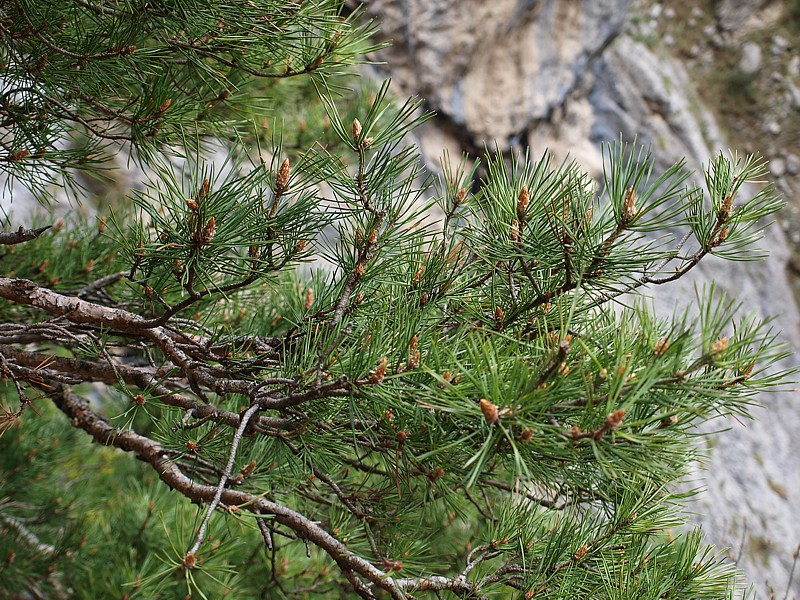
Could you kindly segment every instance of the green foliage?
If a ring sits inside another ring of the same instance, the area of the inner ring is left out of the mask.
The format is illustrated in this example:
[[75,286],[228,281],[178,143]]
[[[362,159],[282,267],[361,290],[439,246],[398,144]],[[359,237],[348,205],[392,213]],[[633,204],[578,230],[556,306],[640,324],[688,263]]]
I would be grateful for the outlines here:
[[98,2],[15,0],[0,8],[3,44],[0,48],[0,66],[4,83],[0,167],[10,182],[18,178],[47,198],[48,186],[72,183],[73,170],[101,170],[108,157],[104,149],[114,142],[136,146],[138,159],[146,161],[166,145],[180,143],[189,129],[223,139],[236,138],[239,126],[257,114],[259,118],[271,113],[270,97],[263,88],[256,95],[248,85],[248,79],[280,80],[302,75],[317,79],[339,75],[347,65],[360,61],[363,53],[375,48],[365,41],[373,29],[372,23],[361,25],[340,17],[341,3],[335,0],[291,3],[262,0],[251,2],[215,3],[180,0],[159,3],[158,8],[138,2],[115,2],[113,6]]
[[[444,157],[441,177],[427,178],[407,134],[426,117],[415,100],[394,104],[385,85],[367,102],[338,103],[332,79],[316,81],[332,139],[299,155],[279,145],[259,151],[232,141],[228,163],[215,166],[202,156],[194,112],[175,112],[184,168],[179,172],[165,158],[175,148],[150,147],[151,179],[105,222],[72,222],[2,252],[0,354],[6,385],[0,443],[0,576],[11,593],[77,597],[393,597],[662,598],[721,598],[740,592],[734,569],[686,527],[673,486],[696,456],[697,424],[721,416],[745,416],[757,393],[780,386],[786,375],[776,365],[787,353],[770,327],[711,286],[697,290],[697,310],[659,319],[637,292],[678,279],[710,255],[740,261],[759,257],[752,244],[780,203],[770,187],[741,200],[742,184],[765,176],[761,160],[719,156],[707,168],[702,189],[681,162],[657,176],[648,150],[611,143],[601,188],[576,163],[553,164],[550,158],[487,156],[485,173]],[[294,32],[299,64],[306,64],[320,49],[296,31],[329,31],[344,23],[328,3],[305,3],[298,10],[323,17],[310,28],[295,12],[280,33]],[[282,36],[258,38],[243,52],[250,3],[229,3],[204,15],[207,31],[213,11],[240,9],[237,32],[215,51],[260,62]],[[125,24],[133,6],[118,4],[101,19]],[[244,91],[250,62],[239,62],[236,83]],[[181,68],[209,69],[206,56]]]

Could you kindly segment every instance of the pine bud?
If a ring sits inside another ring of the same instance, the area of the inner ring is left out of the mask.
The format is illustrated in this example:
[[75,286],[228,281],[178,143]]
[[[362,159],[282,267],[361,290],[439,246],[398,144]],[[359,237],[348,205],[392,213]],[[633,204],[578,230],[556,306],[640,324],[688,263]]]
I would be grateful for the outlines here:
[[517,215],[520,221],[525,221],[526,211],[529,204],[529,193],[527,185],[523,185],[519,195],[516,209]]
[[493,425],[498,422],[500,416],[499,411],[497,406],[485,398],[480,398],[480,408],[486,420],[489,425]]
[[635,218],[638,212],[635,205],[635,201],[636,199],[633,187],[628,187],[623,203],[622,212],[622,222],[627,224]]
[[419,266],[413,279],[414,283],[419,283],[420,280],[425,269],[425,264],[423,263],[422,262]]
[[721,353],[726,349],[728,341],[727,337],[723,336],[718,339],[711,347],[709,353],[712,357],[717,355]]
[[664,355],[669,348],[670,344],[667,338],[663,338],[657,342],[653,350],[653,354],[656,356],[660,356]]
[[290,173],[290,163],[287,157],[281,164],[276,178],[276,191],[282,192],[287,189]]
[[354,142],[358,143],[360,136],[362,132],[362,126],[360,122],[357,118],[354,118],[352,126],[352,131]]
[[371,373],[369,379],[369,383],[374,384],[380,384],[384,380],[387,369],[387,362],[388,360],[386,356],[382,357],[378,367]]
[[670,416],[662,418],[658,427],[659,429],[663,429],[671,426],[676,424],[679,420],[678,415],[670,415]]
[[313,289],[309,287],[306,292],[305,301],[305,310],[308,311],[314,303],[314,293]]
[[618,409],[607,415],[606,419],[604,424],[606,429],[611,430],[615,430],[618,428],[622,421],[626,412],[624,409]]
[[465,188],[461,188],[456,195],[453,202],[454,208],[458,206],[458,205],[462,203],[466,196],[466,190]]
[[198,191],[197,196],[197,202],[200,202],[208,195],[210,187],[209,179],[204,179]]
[[723,222],[727,220],[732,214],[732,206],[733,198],[731,194],[728,194],[724,200],[719,211],[718,216],[719,221]]
[[188,207],[191,211],[196,213],[199,209],[199,205],[197,201],[191,198],[187,198],[186,203]]
[[201,238],[200,242],[202,246],[209,244],[213,239],[215,235],[216,231],[216,225],[215,218],[211,217],[204,227]]

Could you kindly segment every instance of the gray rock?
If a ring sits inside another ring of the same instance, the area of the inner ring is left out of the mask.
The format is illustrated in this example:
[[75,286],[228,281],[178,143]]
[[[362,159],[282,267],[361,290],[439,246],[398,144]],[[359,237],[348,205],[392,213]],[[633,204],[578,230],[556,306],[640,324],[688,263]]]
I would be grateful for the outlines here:
[[662,15],[664,6],[658,2],[650,7],[650,9],[648,12],[649,16],[653,19],[658,19]]
[[776,56],[777,56],[783,53],[789,48],[789,43],[787,39],[779,35],[775,35],[772,40],[771,53]]
[[786,172],[790,175],[797,175],[800,171],[800,156],[794,153],[790,153],[785,157],[786,163]]
[[781,127],[779,123],[775,120],[771,120],[764,124],[764,130],[768,133],[772,135],[778,135],[781,131]]
[[727,31],[735,31],[740,29],[750,17],[762,9],[771,0],[721,0],[717,2],[716,11],[716,16],[721,28]]
[[754,42],[748,41],[742,45],[742,55],[739,64],[739,69],[744,73],[750,75],[757,73],[762,65],[762,54],[760,46]]
[[380,35],[394,43],[382,56],[391,66],[391,74],[401,93],[417,93],[425,97],[430,106],[459,129],[476,150],[494,141],[505,150],[516,137],[535,123],[547,119],[579,85],[593,62],[622,30],[632,0],[498,0],[491,2],[479,0],[375,0],[366,4],[367,13],[380,17],[382,24]]
[[775,158],[769,162],[769,167],[770,173],[773,177],[778,178],[782,177],[786,171],[786,161],[782,158]]
[[794,55],[789,61],[787,65],[787,74],[794,78],[800,77],[800,55]]

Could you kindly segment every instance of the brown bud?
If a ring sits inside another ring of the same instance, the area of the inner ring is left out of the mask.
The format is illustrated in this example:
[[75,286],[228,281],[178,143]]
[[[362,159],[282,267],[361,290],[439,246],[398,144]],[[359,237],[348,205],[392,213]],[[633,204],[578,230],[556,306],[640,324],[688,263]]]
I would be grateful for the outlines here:
[[297,244],[295,248],[295,252],[297,253],[301,252],[306,248],[307,242],[306,240],[300,240]]
[[199,205],[197,201],[196,200],[191,198],[187,198],[186,203],[188,207],[191,211],[196,213],[199,209]]
[[513,219],[510,228],[509,233],[509,237],[512,242],[516,242],[520,240],[519,231],[519,223],[517,219]]
[[305,310],[308,311],[314,303],[314,293],[313,288],[309,287],[306,292],[305,301]]
[[276,191],[281,192],[285,191],[287,188],[290,175],[290,163],[287,157],[281,164],[276,178]]
[[187,569],[193,569],[197,563],[195,555],[192,553],[187,553],[183,558],[181,562],[182,566]]
[[354,141],[358,143],[362,130],[362,126],[360,122],[357,118],[354,118],[352,126],[352,132]]
[[721,353],[726,349],[728,342],[728,338],[724,336],[718,339],[711,347],[709,353],[711,356],[715,356]]
[[429,479],[434,482],[438,481],[444,474],[444,469],[441,467],[437,467],[431,470],[428,474]]
[[420,264],[413,279],[414,283],[419,283],[420,280],[425,269],[425,265],[424,263],[420,263]]
[[584,544],[582,547],[577,550],[574,556],[574,560],[579,560],[583,558],[586,554],[588,550],[588,545]]
[[371,245],[372,245],[377,241],[378,233],[377,229],[373,229],[370,233],[367,239],[367,242]]
[[99,218],[98,223],[98,233],[101,234],[105,232],[107,228],[107,217],[104,216]]
[[676,424],[680,420],[676,415],[670,415],[670,416],[662,418],[658,427],[660,429],[666,428]]
[[637,214],[637,210],[635,204],[636,197],[633,187],[628,187],[623,203],[622,212],[622,220],[624,223],[628,223],[634,219]]
[[216,231],[216,225],[215,218],[211,217],[204,227],[200,241],[202,245],[206,245],[210,243],[213,239],[215,235]]
[[534,431],[530,428],[525,428],[518,434],[516,438],[518,441],[522,441],[526,442],[531,440],[533,436]]
[[370,375],[369,379],[369,383],[374,384],[380,384],[384,380],[387,369],[387,363],[388,359],[384,355],[381,360],[378,366]]
[[497,406],[485,398],[480,398],[480,408],[486,420],[489,425],[493,425],[498,422],[500,416],[499,411]]
[[407,364],[406,370],[414,370],[418,368],[420,362],[421,354],[419,350],[415,350],[411,355]]
[[743,367],[738,371],[738,376],[748,379],[752,374],[756,363],[752,362],[747,365]]
[[670,344],[666,337],[658,341],[654,347],[653,352],[654,356],[660,356],[664,355],[669,348]]
[[140,406],[144,405],[146,400],[144,396],[140,394],[138,394],[132,398],[132,402]]
[[504,315],[504,312],[500,306],[496,306],[495,312],[494,316],[496,325],[500,328],[502,328]]
[[241,472],[244,476],[248,476],[252,475],[255,470],[257,463],[255,460],[251,460],[245,467],[243,467]]
[[210,189],[210,184],[208,179],[204,179],[198,191],[197,196],[197,203],[201,202],[208,194]]
[[608,414],[605,420],[604,424],[606,429],[611,430],[615,430],[618,428],[622,421],[626,412],[624,409],[619,409]]
[[374,141],[374,137],[368,137],[362,141],[362,147],[366,149],[372,145]]
[[465,198],[467,193],[465,188],[461,188],[456,195],[453,202],[455,208],[456,207],[462,203]]
[[162,103],[158,109],[157,113],[163,114],[170,107],[172,100],[168,99]]
[[529,204],[529,193],[527,185],[523,185],[519,195],[516,209],[518,218],[522,221],[525,221],[526,211]]
[[732,206],[733,198],[731,194],[728,194],[724,200],[720,208],[718,215],[718,219],[723,222],[727,220],[731,216],[732,212]]

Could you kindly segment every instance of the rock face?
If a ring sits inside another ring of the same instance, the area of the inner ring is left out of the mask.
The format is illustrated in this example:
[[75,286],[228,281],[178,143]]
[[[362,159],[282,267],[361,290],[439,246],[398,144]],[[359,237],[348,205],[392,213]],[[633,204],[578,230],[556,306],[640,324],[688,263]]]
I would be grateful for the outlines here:
[[503,149],[523,135],[537,122],[549,120],[551,114],[580,83],[589,66],[622,29],[631,0],[542,1],[538,0],[436,0],[376,0],[368,4],[368,10],[382,21],[382,35],[393,42],[384,57],[390,67],[392,77],[403,90],[420,94],[430,106],[459,129],[459,136],[477,148],[496,142]]
[[[375,0],[367,8],[383,20],[382,33],[395,44],[382,57],[404,93],[421,94],[439,115],[419,134],[424,157],[438,158],[442,149],[474,151],[493,141],[501,150],[530,146],[535,156],[548,147],[559,160],[569,153],[594,175],[602,172],[601,144],[621,137],[652,145],[661,169],[684,157],[696,169],[726,145],[717,123],[696,95],[692,81],[681,63],[624,32],[630,0],[465,1]],[[713,436],[708,470],[696,473],[693,482],[706,488],[692,508],[694,521],[703,525],[708,541],[722,547],[729,546],[745,574],[767,598],[769,584],[780,594],[788,588],[792,554],[800,541],[800,512],[790,504],[800,493],[800,436],[800,414],[789,393],[761,396],[764,407],[754,410],[756,420]],[[675,303],[689,304],[694,300],[693,284],[713,279],[741,301],[745,310],[779,315],[776,326],[795,349],[799,348],[798,313],[784,268],[790,254],[782,231],[773,226],[761,244],[772,252],[769,261],[758,263],[705,262],[694,275],[665,290],[653,290],[657,305],[668,314]],[[723,30],[734,28],[753,16],[765,2],[724,0],[717,5],[718,26]],[[791,591],[800,593],[800,578],[796,578]]]

